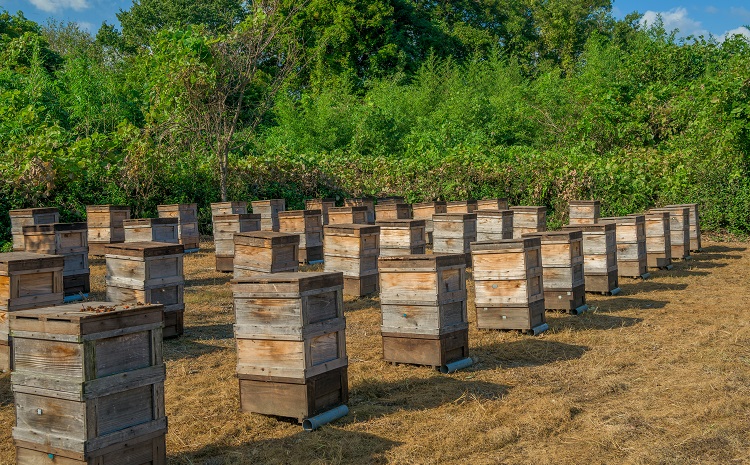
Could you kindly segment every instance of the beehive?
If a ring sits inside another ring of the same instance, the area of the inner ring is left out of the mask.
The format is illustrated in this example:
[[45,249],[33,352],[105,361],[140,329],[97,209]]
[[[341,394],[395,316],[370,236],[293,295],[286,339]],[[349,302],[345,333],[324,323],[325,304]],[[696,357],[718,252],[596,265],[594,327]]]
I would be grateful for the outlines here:
[[474,213],[447,213],[445,214],[438,214],[433,216],[433,251],[437,253],[464,254],[467,266],[471,266],[471,252],[470,243],[476,241],[477,215]]
[[515,239],[521,238],[523,234],[537,232],[543,232],[547,230],[546,223],[546,207],[540,206],[515,206],[510,208],[513,213],[513,226],[514,230],[513,237]]
[[178,224],[177,218],[146,218],[142,219],[131,219],[123,221],[123,225],[125,232],[125,242],[150,242],[179,243]]
[[380,253],[380,226],[360,224],[329,224],[325,229],[324,239],[325,265],[325,272],[342,272],[344,281],[344,294],[358,297],[378,292],[379,282],[377,259]]
[[90,271],[88,261],[88,233],[86,223],[56,223],[23,227],[24,239],[27,252],[64,256],[63,287],[65,296],[71,296],[90,293]]
[[9,330],[9,313],[32,308],[62,304],[64,296],[63,281],[64,258],[59,256],[25,252],[12,252],[10,253],[0,253],[0,371],[9,371],[11,367],[11,362]]
[[528,233],[523,237],[538,237],[541,242],[541,254],[545,308],[547,310],[562,310],[570,313],[579,314],[587,309],[585,295],[585,286],[583,258],[583,240],[581,231],[566,230],[568,231],[560,231],[536,233]]
[[298,260],[300,264],[309,264],[318,263],[323,260],[323,230],[321,210],[294,210],[290,211],[279,212],[278,216],[279,228],[280,232],[299,235],[300,239],[298,253]]
[[607,294],[615,294],[619,292],[618,281],[618,272],[616,230],[616,225],[612,223],[596,223],[598,224],[564,226],[563,230],[567,231],[574,230],[581,230],[583,237],[584,272],[586,292],[593,292]]
[[164,337],[175,337],[183,334],[184,308],[184,284],[183,257],[184,247],[180,244],[149,242],[134,242],[132,243],[112,244],[106,247],[106,295],[108,301],[129,304],[143,303],[148,304],[162,304],[164,315]]
[[379,198],[377,200],[377,204],[383,205],[390,204],[401,204],[406,203],[405,198],[400,196],[389,196],[391,197],[387,197]]
[[113,243],[125,242],[125,234],[123,224],[124,220],[130,219],[131,209],[127,206],[103,205],[92,205],[86,207],[87,215],[89,254],[98,256],[104,255],[106,245]]
[[689,231],[690,245],[689,250],[697,252],[702,251],[701,240],[701,235],[700,220],[698,204],[690,204],[670,205],[665,208],[688,208],[689,212]]
[[412,219],[411,208],[410,204],[389,202],[384,204],[378,203],[375,207],[375,221],[384,221],[402,219]]
[[335,207],[335,200],[330,198],[326,199],[313,199],[305,200],[305,210],[320,210],[322,217],[322,225],[326,225],[329,224],[329,209]]
[[198,221],[197,204],[192,203],[190,204],[183,204],[161,205],[157,205],[158,216],[161,218],[176,218],[178,221],[178,235],[179,243],[185,247],[185,253],[195,251],[199,248],[199,234]]
[[690,258],[690,237],[689,214],[689,208],[685,207],[666,207],[662,208],[655,208],[648,211],[651,213],[668,212],[670,215],[670,239],[672,259],[685,259]]
[[333,207],[328,209],[328,224],[332,225],[337,224],[368,224],[368,210],[366,206],[347,206],[345,207]]
[[16,424],[12,434],[16,448],[17,464],[29,465],[48,464],[81,465],[115,464],[162,465],[166,464],[165,437],[167,426],[164,405],[165,368],[162,358],[162,337],[163,313],[160,305],[115,306],[111,303],[91,302],[21,311],[11,315],[10,327],[14,340],[13,346],[15,365],[11,380],[15,400]]
[[394,220],[382,220],[378,219],[376,223],[380,228],[380,256],[389,256],[419,254],[425,254],[425,220],[414,220],[410,219]]
[[366,198],[350,198],[344,200],[344,205],[356,207],[363,206],[367,207],[367,223],[372,224],[375,222],[375,217],[374,200]]
[[536,334],[546,330],[545,307],[541,250],[541,242],[539,238],[523,238],[489,242],[476,242],[471,244],[475,293],[475,304],[477,315],[477,329],[487,329],[520,330]]
[[279,212],[283,212],[286,208],[284,199],[272,199],[268,200],[260,200],[251,202],[253,213],[261,215],[261,230],[272,231],[279,232]]
[[569,211],[570,225],[587,224],[593,224],[598,222],[600,217],[600,201],[596,200],[587,201],[583,200],[574,200],[569,202]]
[[477,201],[477,210],[490,210],[497,211],[508,210],[509,206],[507,198],[498,198],[496,199],[485,199]]
[[447,202],[446,207],[446,213],[472,213],[478,209],[478,204],[476,200],[468,200],[466,201],[453,201]]
[[647,258],[647,264],[649,268],[672,269],[671,250],[671,245],[670,216],[669,212],[645,213],[646,248]]
[[446,202],[425,202],[412,205],[412,209],[413,219],[425,220],[425,239],[427,244],[433,244],[433,232],[434,228],[432,219],[433,215],[446,213]]
[[448,363],[468,357],[468,329],[465,255],[461,254],[437,254],[385,257],[379,259],[381,311],[382,315],[381,330],[383,345],[383,357],[385,361],[441,367]]
[[641,214],[621,217],[608,217],[599,219],[602,222],[613,222],[617,225],[616,230],[617,254],[618,276],[635,278],[640,277],[648,278],[647,271],[646,238],[645,223],[645,217]]
[[298,252],[300,236],[296,234],[280,233],[269,231],[255,231],[251,232],[239,233],[234,234],[234,278],[237,279],[242,277],[268,273],[293,272],[298,271]]
[[234,328],[237,347],[237,373],[239,378],[241,407],[243,411],[294,418],[299,421],[347,402],[348,392],[345,325],[342,290],[344,276],[340,273],[279,273],[240,278],[232,281],[236,324]]
[[248,214],[248,202],[244,201],[231,201],[229,202],[223,202],[211,203],[212,216],[228,215],[241,214]]
[[24,251],[25,247],[23,233],[23,227],[45,224],[59,223],[59,213],[57,208],[30,208],[24,209],[9,210],[9,214],[11,223],[11,230],[13,245],[13,251]]
[[213,217],[213,230],[215,247],[216,263],[216,270],[224,272],[233,272],[234,242],[234,233],[258,231],[261,229],[261,220],[260,215],[252,214],[228,214],[226,215],[218,215]]
[[476,237],[477,242],[495,241],[509,239],[513,239],[513,212],[510,210],[484,210],[480,209],[475,212],[477,216]]

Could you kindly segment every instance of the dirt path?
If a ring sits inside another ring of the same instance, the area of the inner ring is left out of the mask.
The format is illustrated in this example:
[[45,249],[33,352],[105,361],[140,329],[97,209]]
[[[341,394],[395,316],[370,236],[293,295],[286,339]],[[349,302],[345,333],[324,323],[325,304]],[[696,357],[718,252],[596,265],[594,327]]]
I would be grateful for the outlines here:
[[[649,281],[622,280],[623,294],[613,297],[588,296],[593,311],[578,317],[549,314],[550,331],[537,338],[510,333],[470,331],[472,355],[478,362],[470,369],[446,377],[427,368],[388,365],[380,360],[379,309],[377,300],[367,299],[346,302],[351,415],[316,433],[303,433],[298,425],[278,419],[238,413],[238,388],[234,373],[235,357],[231,325],[233,317],[228,276],[213,272],[213,254],[203,252],[186,257],[187,332],[182,339],[165,342],[168,376],[166,391],[169,421],[168,450],[171,464],[342,463],[600,464],[713,464],[750,463],[750,316],[750,253],[744,244],[708,243],[706,251],[666,272],[656,272]],[[15,463],[10,435],[13,411],[8,374],[0,377],[0,464]],[[103,261],[93,262],[93,289],[103,293]]]

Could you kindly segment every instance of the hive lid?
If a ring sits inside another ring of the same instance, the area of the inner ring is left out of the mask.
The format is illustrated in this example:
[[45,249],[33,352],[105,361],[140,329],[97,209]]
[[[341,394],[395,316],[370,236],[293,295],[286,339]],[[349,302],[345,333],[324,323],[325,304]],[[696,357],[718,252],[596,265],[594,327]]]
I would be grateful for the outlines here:
[[380,233],[380,225],[358,224],[338,224],[330,225],[324,226],[324,235],[338,235],[359,236],[367,234]]
[[210,203],[211,207],[218,207],[237,206],[245,206],[249,203],[246,201],[227,201],[225,202],[218,202]]
[[59,223],[35,225],[23,226],[23,233],[49,233],[69,231],[74,231],[87,230],[88,226],[86,222],[79,222],[75,223]]
[[539,237],[542,243],[561,242],[568,242],[575,240],[582,239],[582,231],[578,230],[569,230],[556,231],[534,232],[521,234],[523,238],[532,237]]
[[459,201],[451,201],[447,202],[448,207],[449,206],[454,206],[471,205],[475,205],[477,204],[477,200],[461,200]]
[[24,252],[9,252],[7,253],[0,253],[0,272],[6,273],[10,272],[40,269],[58,268],[62,269],[64,265],[64,256]]
[[258,200],[250,202],[253,206],[257,205],[261,206],[266,205],[270,205],[274,203],[284,203],[286,199],[267,199],[263,200]]
[[307,210],[292,210],[282,211],[278,212],[279,218],[284,218],[288,217],[291,218],[296,217],[319,216],[322,214],[322,210],[318,209],[309,209]]
[[276,284],[281,285],[293,285],[300,292],[318,289],[322,289],[339,286],[343,286],[343,272],[283,272],[281,273],[268,273],[238,278],[231,280],[231,284],[256,285]]
[[406,203],[398,203],[394,201],[392,202],[390,201],[386,203],[379,203],[375,205],[375,210],[394,210],[399,209],[410,208],[410,205]]
[[541,239],[538,237],[524,237],[517,239],[508,239],[492,241],[472,242],[470,245],[472,252],[477,251],[498,251],[521,250],[534,247],[541,247]]
[[388,197],[380,198],[377,199],[377,203],[382,205],[391,204],[401,204],[405,203],[405,198],[400,196],[392,196]]
[[140,242],[131,242],[108,244],[105,247],[105,255],[116,255],[140,257],[144,258],[149,257],[178,254],[184,253],[184,245],[178,244],[159,242],[152,242],[142,241]]
[[142,218],[140,219],[133,219],[123,220],[123,227],[146,227],[154,225],[178,225],[178,218]]
[[296,234],[285,233],[269,231],[254,231],[250,232],[234,233],[234,243],[238,245],[246,245],[253,246],[270,247],[278,245],[293,244],[299,244],[300,240],[300,236]]
[[513,211],[524,212],[546,212],[547,208],[544,206],[513,206],[509,209]]
[[425,226],[426,223],[424,219],[390,219],[386,220],[377,220],[375,224],[382,227],[397,228],[402,228],[421,227]]
[[87,205],[86,208],[87,213],[94,212],[101,212],[118,211],[122,210],[123,211],[130,211],[130,206],[114,205]]
[[332,213],[339,213],[362,212],[368,212],[368,206],[344,206],[342,207],[330,207],[328,210],[329,214]]
[[428,255],[422,254],[380,257],[379,256],[378,263],[381,270],[385,268],[395,268],[418,269],[433,270],[437,267],[442,267],[466,265],[466,254],[460,254],[434,254]]
[[228,214],[214,215],[213,218],[214,221],[231,221],[252,220],[261,220],[262,216],[259,214],[250,214],[246,213],[244,214]]
[[40,214],[58,213],[59,212],[58,208],[52,207],[41,207],[37,208],[15,209],[9,211],[9,217],[25,217]]
[[157,211],[170,211],[182,209],[185,210],[190,210],[197,209],[197,203],[186,203],[184,204],[166,204],[157,206]]
[[30,331],[44,333],[71,334],[78,334],[82,335],[120,329],[127,327],[139,326],[163,321],[163,304],[124,304],[109,302],[94,301],[24,310],[9,313],[11,331]]
[[473,212],[476,214],[477,218],[482,217],[496,217],[513,216],[513,210],[484,210],[480,209]]
[[599,206],[600,204],[600,200],[572,200],[568,202],[570,206]]
[[433,221],[456,221],[475,220],[477,217],[476,213],[442,213],[433,215]]
[[572,225],[568,225],[562,226],[563,230],[579,230],[583,232],[607,232],[616,230],[616,224],[612,222],[608,222],[604,223],[584,224]]

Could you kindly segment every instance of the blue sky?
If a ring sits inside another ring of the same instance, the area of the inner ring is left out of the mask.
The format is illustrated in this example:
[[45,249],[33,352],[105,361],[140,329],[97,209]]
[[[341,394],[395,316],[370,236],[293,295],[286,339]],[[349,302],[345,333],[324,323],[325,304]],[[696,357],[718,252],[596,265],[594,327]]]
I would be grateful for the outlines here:
[[[661,14],[667,29],[680,29],[680,36],[706,34],[711,33],[720,38],[729,32],[734,33],[743,33],[750,37],[750,31],[741,27],[750,24],[750,5],[747,1],[731,0],[706,0],[702,2],[683,0],[648,1],[644,0],[614,0],[614,14],[618,19],[633,11],[643,12],[645,21],[652,22],[656,19],[657,14]],[[27,18],[43,23],[49,18],[65,22],[69,21],[78,23],[82,28],[95,33],[104,20],[119,27],[115,14],[121,9],[128,9],[133,0],[0,0],[0,7],[14,13],[19,10],[23,11]]]

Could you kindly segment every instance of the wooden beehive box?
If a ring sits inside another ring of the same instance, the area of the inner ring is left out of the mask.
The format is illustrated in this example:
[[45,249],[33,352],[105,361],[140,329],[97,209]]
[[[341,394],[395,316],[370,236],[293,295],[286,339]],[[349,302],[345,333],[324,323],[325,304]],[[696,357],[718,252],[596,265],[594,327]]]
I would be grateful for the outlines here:
[[349,206],[356,207],[363,206],[367,207],[367,223],[372,224],[375,222],[375,217],[374,200],[366,198],[349,198],[344,200],[344,206]]
[[391,196],[389,197],[378,198],[377,200],[377,204],[383,205],[390,204],[401,204],[406,203],[406,201],[404,197],[400,196]]
[[537,232],[543,232],[547,230],[546,223],[546,207],[540,206],[515,206],[510,208],[513,213],[513,226],[514,230],[513,239],[521,238],[523,234]]
[[672,269],[671,250],[671,245],[670,216],[669,212],[650,212],[645,214],[646,247],[647,259],[647,264],[649,268]]
[[237,373],[239,378],[241,407],[242,411],[295,418],[299,421],[347,402],[348,396],[347,365],[343,295],[343,275],[339,273],[277,273],[241,278],[232,281],[236,324],[234,328],[237,347]]
[[329,224],[329,209],[335,207],[335,199],[328,198],[326,199],[313,199],[305,200],[305,210],[320,210],[322,215],[322,224],[325,225]]
[[254,231],[234,234],[234,279],[268,273],[295,272],[299,270],[298,261],[299,235],[269,231]]
[[467,266],[471,266],[471,249],[470,244],[476,241],[477,219],[476,213],[446,213],[433,215],[433,251],[437,253],[464,254]]
[[261,214],[261,230],[263,230],[279,232],[279,212],[283,212],[286,208],[284,199],[272,199],[268,200],[260,200],[251,202],[253,214]]
[[144,218],[142,219],[131,219],[123,221],[123,225],[125,232],[125,242],[152,242],[179,243],[178,230],[178,220],[175,218]]
[[401,219],[412,219],[411,208],[410,204],[402,203],[389,202],[385,203],[378,203],[375,207],[375,221],[385,221]]
[[423,220],[425,221],[425,231],[426,241],[429,245],[433,243],[433,232],[434,228],[432,218],[436,214],[442,214],[447,212],[446,206],[447,206],[446,202],[426,202],[422,203],[417,203],[412,205],[412,210],[413,218]]
[[691,204],[669,205],[665,208],[688,208],[689,212],[689,233],[690,243],[689,250],[692,251],[698,252],[702,251],[701,240],[701,235],[700,220],[698,204]]
[[178,235],[179,243],[185,247],[185,251],[196,251],[199,247],[199,234],[198,221],[197,204],[193,203],[189,204],[157,205],[158,216],[161,218],[176,218],[178,221]]
[[135,242],[108,245],[106,249],[106,295],[108,301],[129,304],[143,303],[148,304],[162,304],[164,315],[164,337],[175,337],[183,334],[184,320],[184,283],[183,260],[184,246],[180,244],[149,242]]
[[617,259],[619,277],[639,277],[648,278],[647,267],[646,242],[645,218],[642,214],[620,217],[611,217],[601,218],[599,222],[612,222],[616,224]]
[[342,272],[344,277],[344,295],[363,296],[377,292],[379,287],[379,281],[377,261],[380,253],[380,226],[360,224],[329,224],[325,229],[324,239],[325,265],[325,272]]
[[447,202],[446,207],[446,213],[471,213],[475,212],[478,208],[478,202],[475,200],[469,200],[465,201],[453,201]]
[[538,237],[541,242],[541,255],[543,274],[543,282],[545,306],[545,310],[562,310],[570,313],[579,314],[586,310],[583,246],[583,237],[581,231],[565,230],[567,231],[557,231],[525,234],[524,237]]
[[248,214],[248,202],[244,201],[231,201],[229,202],[223,202],[211,203],[212,216],[230,215],[241,214]]
[[86,207],[87,217],[89,252],[92,255],[104,255],[104,250],[107,244],[122,242],[126,239],[123,225],[123,221],[130,219],[131,211],[130,207],[126,206],[106,205],[91,205]]
[[16,424],[12,433],[16,448],[17,463],[29,465],[44,464],[166,464],[164,437],[167,427],[164,405],[165,368],[162,358],[163,311],[160,305],[141,305],[125,306],[103,302],[91,302],[21,311],[11,315],[10,327],[14,340],[13,348],[15,365],[11,380],[16,410]]
[[213,217],[213,228],[216,262],[216,270],[224,272],[233,272],[234,242],[234,234],[244,232],[260,231],[261,227],[261,219],[260,215],[254,214],[229,214],[225,215],[217,215]]
[[383,356],[386,361],[439,367],[468,356],[468,332],[466,278],[465,258],[463,254],[436,254],[387,257],[379,258],[381,312],[382,316],[381,329],[383,344]]
[[499,198],[497,199],[485,199],[477,201],[477,210],[490,210],[499,211],[508,210],[509,206],[507,198]]
[[583,200],[574,200],[569,202],[569,213],[570,225],[587,224],[593,224],[598,222],[600,217],[600,201],[596,200],[587,201]]
[[63,281],[64,258],[60,256],[25,252],[13,252],[9,253],[0,253],[0,371],[9,371],[11,367],[11,360],[9,330],[9,313],[39,307],[62,304],[64,296]]
[[476,237],[477,242],[495,241],[509,239],[513,239],[513,212],[510,210],[486,210],[480,209],[475,212],[477,216]]
[[542,261],[541,254],[541,242],[539,238],[523,238],[489,242],[476,242],[471,245],[474,266],[473,270],[475,291],[475,304],[477,315],[477,329],[488,329],[520,330],[536,334],[546,330]]
[[413,254],[424,254],[426,245],[425,234],[425,220],[414,220],[410,219],[392,220],[379,220],[375,221],[380,228],[380,256],[412,255]]
[[278,231],[281,232],[300,235],[298,254],[298,260],[300,264],[308,264],[317,263],[323,260],[323,228],[321,210],[293,210],[278,212],[278,218],[279,226]]
[[665,207],[663,208],[655,208],[648,211],[653,213],[666,212],[670,213],[670,239],[672,259],[686,259],[690,258],[690,240],[689,209],[686,207]]
[[9,214],[11,223],[11,230],[13,245],[13,251],[24,251],[25,247],[23,233],[23,227],[45,224],[59,223],[59,213],[57,208],[30,208],[24,209],[9,210]]
[[586,225],[571,225],[562,227],[564,231],[577,230],[582,231],[583,239],[584,271],[586,292],[593,292],[605,294],[615,294],[619,292],[618,281],[617,245],[616,236],[616,225],[612,223],[598,223]]
[[88,261],[88,232],[86,223],[57,223],[32,226],[24,226],[23,230],[26,249],[29,252],[64,256],[63,287],[65,296],[72,296],[80,294],[88,294],[90,290],[90,271]]
[[365,206],[346,206],[344,207],[332,207],[328,209],[328,225],[345,224],[368,224],[368,208]]

